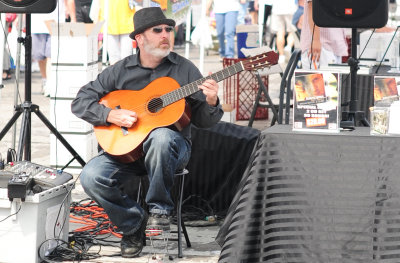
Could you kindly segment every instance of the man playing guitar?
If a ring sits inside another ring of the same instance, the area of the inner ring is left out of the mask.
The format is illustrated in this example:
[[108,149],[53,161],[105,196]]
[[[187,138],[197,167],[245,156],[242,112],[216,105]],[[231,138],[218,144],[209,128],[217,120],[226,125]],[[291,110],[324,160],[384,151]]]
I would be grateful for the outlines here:
[[[223,114],[218,97],[218,84],[214,79],[208,78],[193,87],[197,91],[177,102],[171,103],[168,108],[160,108],[171,99],[157,96],[170,91],[170,86],[186,85],[202,78],[201,73],[192,62],[177,54],[170,51],[170,33],[175,25],[175,20],[167,19],[159,7],[148,7],[135,12],[134,21],[135,30],[129,36],[138,43],[138,54],[127,57],[107,68],[93,81],[82,87],[72,103],[72,113],[94,125],[97,138],[103,150],[85,165],[80,176],[81,183],[86,193],[103,207],[112,222],[123,234],[121,245],[121,253],[123,257],[135,257],[142,251],[144,234],[146,227],[164,230],[169,229],[170,214],[175,207],[170,195],[175,172],[185,167],[189,160],[191,151],[190,132],[190,124],[205,128],[210,127],[218,122]],[[134,176],[148,173],[150,185],[145,200],[149,208],[150,216],[133,200],[121,191],[120,186]],[[125,149],[130,143],[137,140],[134,149]],[[178,112],[178,118],[169,118]],[[141,103],[135,103],[135,99],[140,99]],[[188,106],[192,112],[186,114]],[[112,132],[113,136],[107,136],[107,132]]]

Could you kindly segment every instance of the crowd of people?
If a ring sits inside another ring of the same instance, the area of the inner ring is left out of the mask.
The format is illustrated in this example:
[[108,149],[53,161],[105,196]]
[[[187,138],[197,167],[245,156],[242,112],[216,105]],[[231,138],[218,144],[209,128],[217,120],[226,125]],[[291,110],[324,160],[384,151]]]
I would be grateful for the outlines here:
[[[321,28],[315,25],[312,19],[312,0],[282,0],[278,1],[268,1],[269,5],[266,5],[261,8],[265,8],[265,17],[264,21],[267,33],[274,36],[267,39],[272,43],[266,43],[276,50],[279,55],[279,64],[283,64],[287,62],[295,46],[295,41],[300,42],[300,47],[302,51],[302,65],[306,68],[319,68],[320,65],[327,65],[330,63],[339,63],[342,57],[348,55],[348,49],[345,29],[341,28]],[[258,24],[258,14],[260,7],[258,0],[252,1],[232,0],[228,1],[208,0],[207,11],[208,16],[213,9],[215,15],[218,41],[219,41],[219,52],[221,57],[232,58],[235,56],[234,42],[235,30],[236,25],[243,23],[242,16],[250,15],[252,24]],[[246,8],[245,14],[240,15],[243,11]]]
[[[267,43],[262,43],[269,45],[278,52],[280,64],[286,63],[297,42],[298,46],[302,51],[302,64],[306,68],[317,68],[321,65],[340,62],[342,57],[348,55],[348,49],[345,28],[320,28],[313,23],[312,16],[312,0],[282,0],[278,1],[270,0],[263,6],[265,17],[263,22],[266,34],[273,37],[265,37]],[[77,22],[90,23],[104,20],[106,16],[108,20],[107,32],[109,43],[107,49],[110,65],[129,55],[134,54],[135,50],[129,37],[129,33],[133,30],[134,25],[131,23],[134,13],[141,8],[142,0],[114,0],[108,7],[108,14],[104,14],[105,6],[105,0],[94,1],[90,0],[56,0],[60,4],[52,14],[32,14],[33,50],[33,62],[38,63],[43,82],[43,90],[45,91],[47,76],[48,62],[50,58],[50,42],[49,21],[64,22]],[[212,16],[215,20],[217,36],[219,47],[220,58],[234,58],[236,54],[235,39],[237,25],[246,24],[258,24],[259,0],[207,0],[207,16]],[[5,54],[3,62],[3,81],[11,78],[13,58],[8,54],[9,50],[5,47]],[[15,28],[14,23],[18,22],[15,18],[15,14],[8,14],[13,16],[7,16],[7,32]],[[176,24],[171,36],[172,45],[170,50],[173,50],[175,37],[179,28],[183,29]],[[102,35],[100,33],[99,40],[101,45]]]
[[[49,72],[51,55],[51,37],[50,26],[52,22],[60,23],[71,22],[91,23],[101,21],[107,17],[108,21],[107,33],[109,38],[108,53],[110,64],[114,64],[121,59],[134,53],[134,49],[132,44],[132,40],[129,40],[129,33],[133,31],[133,16],[136,10],[140,8],[139,1],[134,2],[130,0],[114,0],[107,6],[108,14],[104,14],[105,4],[104,0],[95,1],[89,0],[57,0],[57,8],[51,13],[37,13],[31,14],[32,54],[33,70],[37,63],[42,79],[42,92],[48,95],[47,84],[47,80]],[[9,54],[9,47],[5,44],[3,67],[3,80],[7,80],[11,78],[12,68],[9,61],[13,61],[13,57]],[[7,33],[12,30],[17,30],[18,21],[16,14],[7,14]],[[23,24],[25,27],[25,16],[23,16]],[[100,44],[102,39],[102,33],[99,37]]]
[[[243,0],[231,0],[227,1],[217,0],[208,0],[206,8],[208,16],[214,16],[216,21],[216,28],[219,45],[219,53],[222,58],[231,58],[235,57],[235,49],[234,42],[236,25],[245,24],[258,24],[259,20],[258,15],[260,6],[258,0],[253,1]],[[283,0],[281,1],[268,1],[272,4],[261,7],[265,9],[265,18],[263,22],[265,24],[268,22],[266,31],[275,36],[275,41],[273,46],[279,54],[279,63],[283,63],[287,61],[294,46],[295,38],[300,35],[303,18],[304,0]]]
[[[32,49],[33,69],[37,64],[42,78],[42,92],[48,94],[46,87],[51,56],[51,41],[50,22],[76,22],[91,23],[101,21],[107,17],[108,53],[109,63],[113,64],[125,57],[135,53],[135,49],[129,37],[129,33],[133,30],[134,26],[131,22],[136,11],[141,8],[142,0],[114,0],[108,7],[108,14],[104,14],[105,6],[105,0],[94,1],[90,0],[57,0],[57,7],[51,14],[32,14],[32,22],[31,26],[32,36]],[[236,26],[242,24],[258,24],[259,0],[250,1],[246,0],[231,0],[227,1],[217,0],[207,0],[207,15],[212,15],[216,21],[217,36],[219,43],[219,51],[221,58],[235,58],[235,44]],[[271,16],[271,30],[276,36],[276,48],[280,56],[280,62],[287,60],[288,54],[292,50],[294,41],[293,32],[300,32],[302,21],[302,9],[304,0],[286,0],[284,1],[275,1],[273,5],[266,8],[267,12],[272,10]],[[13,58],[9,53],[9,49],[5,44],[3,67],[3,80],[11,79]],[[16,30],[18,21],[15,14],[7,14],[7,27],[9,31]],[[177,25],[171,33],[172,51],[174,47],[175,34],[178,37],[178,32],[182,33],[182,28]],[[99,33],[99,45],[101,46],[103,34]],[[179,39],[177,44],[182,44]]]

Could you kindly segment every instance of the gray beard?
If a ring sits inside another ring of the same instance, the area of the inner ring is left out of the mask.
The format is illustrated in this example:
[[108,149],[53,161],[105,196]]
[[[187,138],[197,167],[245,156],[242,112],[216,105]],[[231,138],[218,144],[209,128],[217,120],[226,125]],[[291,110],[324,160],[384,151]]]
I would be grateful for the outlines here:
[[150,54],[154,56],[155,57],[159,58],[163,58],[169,55],[170,51],[169,49],[165,50],[151,46],[146,43],[145,42],[144,47],[145,51]]

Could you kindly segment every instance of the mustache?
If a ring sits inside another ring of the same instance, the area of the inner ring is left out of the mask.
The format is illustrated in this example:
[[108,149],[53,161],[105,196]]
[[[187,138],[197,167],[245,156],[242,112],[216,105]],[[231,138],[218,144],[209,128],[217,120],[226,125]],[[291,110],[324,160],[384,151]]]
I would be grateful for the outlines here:
[[169,40],[164,40],[159,43],[161,44],[168,44],[169,46],[170,42]]

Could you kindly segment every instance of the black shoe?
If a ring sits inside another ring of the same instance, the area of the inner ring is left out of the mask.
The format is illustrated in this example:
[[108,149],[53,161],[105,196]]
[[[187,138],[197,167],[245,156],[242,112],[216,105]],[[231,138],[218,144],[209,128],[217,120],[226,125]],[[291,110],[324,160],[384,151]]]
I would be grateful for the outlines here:
[[168,215],[162,214],[151,214],[147,223],[146,231],[147,230],[170,230],[170,218]]
[[138,256],[142,250],[145,239],[145,231],[147,223],[148,217],[147,213],[145,212],[143,220],[139,228],[134,234],[130,235],[123,235],[121,242],[121,253],[122,257],[126,258],[130,258]]

